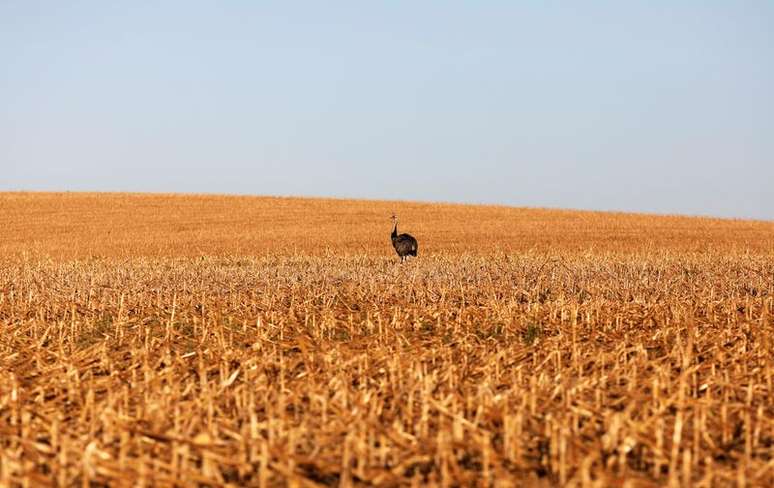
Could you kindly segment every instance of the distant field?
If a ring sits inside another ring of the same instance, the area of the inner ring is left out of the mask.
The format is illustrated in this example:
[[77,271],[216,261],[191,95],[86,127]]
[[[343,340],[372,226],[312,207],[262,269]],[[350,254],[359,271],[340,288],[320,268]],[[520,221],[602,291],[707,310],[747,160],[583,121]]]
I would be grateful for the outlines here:
[[[774,486],[774,222],[479,206],[344,200],[175,195],[0,193],[0,485],[309,486],[622,486]],[[389,241],[393,211],[401,218],[400,228],[419,239],[419,258],[400,265]]]
[[0,193],[0,250],[3,254],[40,253],[60,258],[156,256],[161,257],[193,257],[202,255],[329,254],[391,256],[389,217],[395,212],[401,219],[401,229],[421,236],[421,254],[516,252],[608,251],[625,253],[661,250],[697,251],[701,252],[737,249],[774,254],[774,222],[763,222],[633,214],[461,205],[352,200],[172,195],[52,193]]

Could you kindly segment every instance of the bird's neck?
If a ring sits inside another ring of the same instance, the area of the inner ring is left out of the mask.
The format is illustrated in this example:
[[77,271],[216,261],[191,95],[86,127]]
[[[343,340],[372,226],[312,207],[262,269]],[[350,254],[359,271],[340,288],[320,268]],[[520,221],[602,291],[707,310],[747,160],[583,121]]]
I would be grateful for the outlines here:
[[397,220],[394,225],[394,228],[392,232],[391,237],[396,238],[398,234],[397,233]]

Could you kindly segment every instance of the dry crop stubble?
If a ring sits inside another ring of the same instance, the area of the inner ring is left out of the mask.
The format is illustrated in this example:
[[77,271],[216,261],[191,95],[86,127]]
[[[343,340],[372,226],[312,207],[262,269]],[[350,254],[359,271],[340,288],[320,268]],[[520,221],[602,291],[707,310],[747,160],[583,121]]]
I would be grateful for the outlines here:
[[[774,260],[772,223],[618,214],[403,203],[176,195],[0,194],[6,235],[0,241],[0,484],[223,485],[243,486],[386,485],[607,486],[630,481],[635,486],[764,486],[774,484]],[[420,258],[399,266],[389,243],[391,210],[403,216],[401,227],[419,237]]]

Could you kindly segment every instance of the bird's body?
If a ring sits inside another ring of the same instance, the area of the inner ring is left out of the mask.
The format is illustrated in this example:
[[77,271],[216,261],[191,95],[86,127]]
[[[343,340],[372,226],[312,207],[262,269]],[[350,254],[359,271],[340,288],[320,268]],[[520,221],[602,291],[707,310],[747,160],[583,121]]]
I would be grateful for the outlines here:
[[402,263],[408,256],[417,257],[418,244],[416,239],[408,233],[398,234],[397,227],[397,218],[393,215],[394,227],[391,236],[392,244]]

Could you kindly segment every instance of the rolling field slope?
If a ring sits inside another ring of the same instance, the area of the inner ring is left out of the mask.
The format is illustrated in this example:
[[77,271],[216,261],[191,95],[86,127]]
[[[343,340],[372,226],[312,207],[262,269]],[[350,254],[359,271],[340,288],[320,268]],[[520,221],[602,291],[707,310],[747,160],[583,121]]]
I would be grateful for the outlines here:
[[[668,216],[398,202],[179,195],[0,193],[0,486],[152,486],[558,486],[771,486],[774,482],[774,223]],[[393,211],[401,218],[399,230],[418,237],[420,257],[400,265],[389,241]]]

